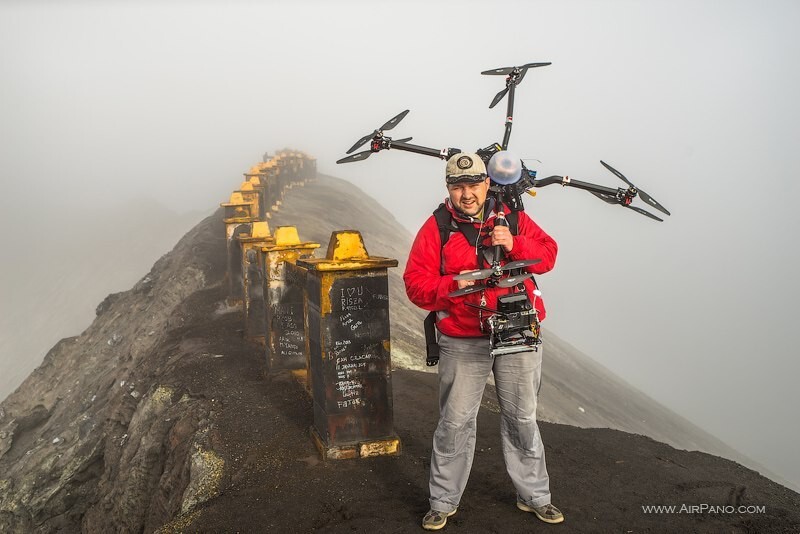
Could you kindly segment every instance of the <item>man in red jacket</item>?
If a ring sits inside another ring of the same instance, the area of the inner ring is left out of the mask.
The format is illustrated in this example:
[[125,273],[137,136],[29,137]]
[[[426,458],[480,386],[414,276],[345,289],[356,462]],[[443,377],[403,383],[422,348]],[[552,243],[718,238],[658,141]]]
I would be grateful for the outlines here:
[[[505,464],[517,492],[517,507],[548,523],[562,523],[563,515],[551,502],[544,450],[536,421],[537,394],[541,375],[541,348],[491,357],[488,333],[481,323],[487,314],[465,304],[470,303],[497,310],[497,297],[513,292],[514,288],[494,287],[459,297],[447,297],[451,292],[476,282],[469,280],[453,280],[457,274],[485,267],[480,258],[485,248],[501,245],[507,261],[537,259],[542,261],[528,268],[530,272],[541,274],[553,269],[558,245],[524,212],[518,212],[516,236],[507,226],[495,225],[497,214],[505,206],[496,206],[495,199],[488,196],[490,182],[483,162],[477,154],[459,153],[447,160],[446,179],[449,197],[444,204],[456,225],[443,247],[437,220],[432,215],[419,231],[411,248],[404,276],[408,298],[417,306],[435,312],[440,351],[439,380],[440,418],[434,435],[429,484],[431,510],[424,516],[422,527],[428,530],[439,530],[456,511],[468,479],[475,448],[476,418],[489,372],[493,372],[502,417],[501,432]],[[546,315],[542,299],[534,297],[535,283],[530,278],[524,282],[529,299],[534,302],[540,321]],[[472,242],[457,226],[466,224],[475,228],[476,242]]]

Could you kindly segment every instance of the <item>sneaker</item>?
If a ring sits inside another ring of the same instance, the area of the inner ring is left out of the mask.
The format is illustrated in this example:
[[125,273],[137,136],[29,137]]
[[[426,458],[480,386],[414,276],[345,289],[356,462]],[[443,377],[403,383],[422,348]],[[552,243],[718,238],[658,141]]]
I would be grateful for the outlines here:
[[564,522],[564,517],[561,511],[551,504],[547,504],[540,507],[532,507],[520,502],[517,502],[517,507],[522,511],[534,513],[538,518],[544,522],[553,524]]
[[448,513],[430,509],[424,517],[422,523],[422,527],[426,530],[438,530],[443,528],[447,522],[447,518],[455,514],[456,510]]

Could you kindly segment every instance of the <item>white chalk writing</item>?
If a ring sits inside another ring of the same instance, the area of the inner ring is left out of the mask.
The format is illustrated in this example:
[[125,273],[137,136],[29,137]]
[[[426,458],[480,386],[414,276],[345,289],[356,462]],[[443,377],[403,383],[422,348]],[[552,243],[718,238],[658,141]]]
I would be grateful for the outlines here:
[[296,342],[292,340],[286,338],[280,337],[278,341],[279,348],[286,349],[301,350],[300,345]]
[[341,298],[340,298],[342,310],[351,311],[359,310],[363,308],[365,304],[363,295],[364,295],[364,286],[356,286],[358,287],[341,288]]
[[345,399],[359,396],[364,387],[362,383],[356,380],[344,380],[346,381],[341,381],[336,384],[336,390],[340,392],[343,398]]
[[355,399],[350,399],[342,401],[337,401],[337,406],[340,408],[345,408],[364,405],[364,399],[360,398],[353,398]]
[[376,359],[380,358],[380,356],[374,354],[368,353],[367,353],[365,354],[354,355],[350,356],[350,360],[353,361]]

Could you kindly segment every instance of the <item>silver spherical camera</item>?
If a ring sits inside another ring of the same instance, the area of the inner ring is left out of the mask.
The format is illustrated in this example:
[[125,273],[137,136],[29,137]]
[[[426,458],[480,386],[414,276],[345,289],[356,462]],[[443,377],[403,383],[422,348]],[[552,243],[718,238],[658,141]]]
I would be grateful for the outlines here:
[[522,172],[522,165],[521,160],[507,151],[499,151],[492,156],[487,166],[487,173],[494,182],[501,185],[508,185],[516,183],[520,179]]

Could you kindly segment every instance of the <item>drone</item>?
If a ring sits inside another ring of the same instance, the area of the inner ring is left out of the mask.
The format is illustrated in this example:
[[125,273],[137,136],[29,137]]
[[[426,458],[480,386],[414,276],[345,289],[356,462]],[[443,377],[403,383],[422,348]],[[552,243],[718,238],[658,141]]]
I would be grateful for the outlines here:
[[[625,183],[627,187],[613,188],[572,179],[567,176],[551,176],[537,180],[536,171],[527,169],[522,160],[516,160],[507,152],[513,125],[513,110],[516,89],[530,69],[549,66],[551,62],[534,62],[519,66],[505,67],[483,71],[482,75],[505,76],[505,87],[496,94],[489,105],[491,110],[507,96],[506,120],[502,143],[493,143],[476,151],[487,166],[491,183],[489,192],[501,206],[505,204],[512,212],[525,210],[521,196],[526,193],[534,195],[531,189],[557,184],[587,191],[606,203],[620,205],[656,221],[663,222],[662,218],[631,203],[638,196],[645,203],[662,214],[669,216],[670,212],[650,195],[636,186],[621,173],[603,161],[599,161],[605,168]],[[533,292],[534,298],[532,303],[525,290],[524,282],[535,275],[524,270],[542,261],[538,259],[512,261],[503,265],[501,246],[495,246],[489,267],[460,274],[453,279],[477,282],[452,292],[448,296],[452,298],[484,291],[488,288],[516,288],[514,292],[497,297],[497,309],[488,308],[483,296],[479,305],[467,303],[470,307],[479,309],[481,329],[485,324],[489,331],[492,357],[525,350],[537,350],[540,343],[540,324],[534,300],[542,295],[537,287]],[[435,157],[446,160],[463,151],[452,147],[437,149],[410,143],[411,137],[396,140],[385,134],[400,123],[410,111],[404,110],[370,133],[362,137],[346,151],[349,155],[338,160],[338,164],[362,161],[379,151],[395,149]],[[429,342],[427,363],[430,367],[438,362],[438,350],[432,353]],[[503,212],[499,211],[495,224],[508,225]],[[369,142],[369,149],[355,152]],[[483,311],[491,314],[483,320]]]
[[[492,184],[490,191],[513,211],[525,210],[521,199],[522,194],[529,193],[531,189],[555,184],[585,190],[607,203],[620,205],[659,222],[664,222],[662,218],[642,208],[631,204],[637,196],[646,204],[665,215],[669,216],[670,212],[645,191],[637,187],[620,172],[604,161],[600,162],[605,168],[625,183],[627,187],[612,188],[572,179],[568,176],[551,176],[537,180],[536,171],[527,169],[524,162],[520,161],[522,171],[519,176],[509,180],[491,176]],[[337,160],[338,164],[362,161],[379,151],[394,149],[435,157],[446,160],[462,151],[457,148],[447,148],[437,149],[409,143],[411,137],[396,140],[386,135],[408,115],[409,110],[404,110],[370,133],[359,139],[346,153],[350,155]],[[496,94],[489,105],[491,110],[508,95],[505,128],[502,143],[494,143],[476,151],[487,165],[496,152],[507,151],[513,125],[513,112],[516,87],[521,83],[529,69],[549,66],[552,62],[537,62],[511,67],[505,67],[483,71],[481,75],[506,76],[505,87]],[[355,153],[354,152],[370,141],[369,149]]]

